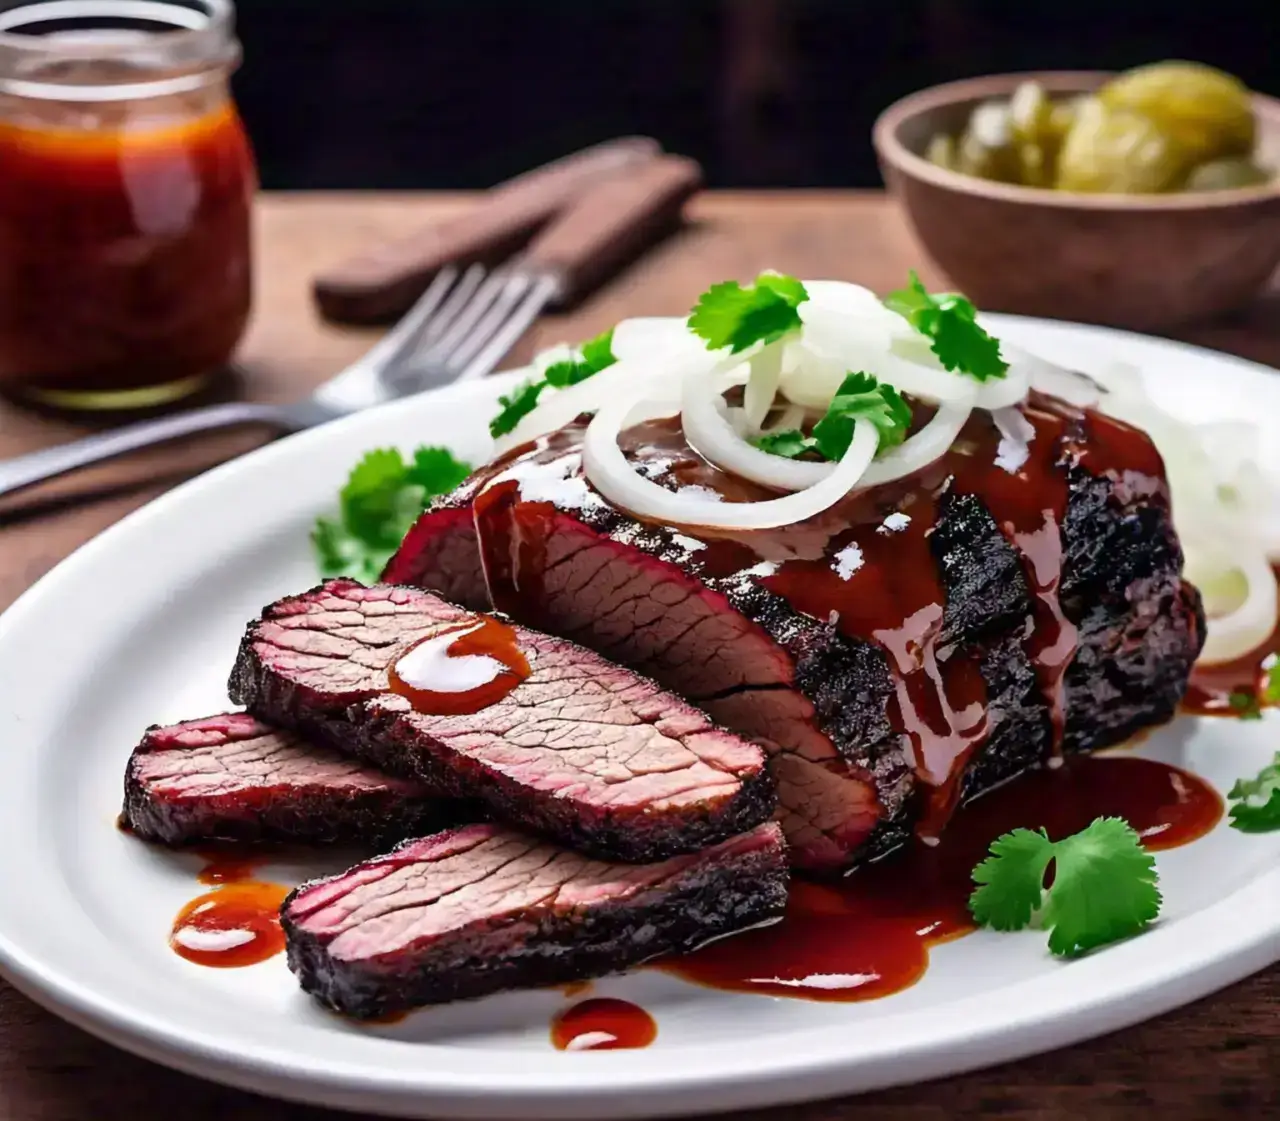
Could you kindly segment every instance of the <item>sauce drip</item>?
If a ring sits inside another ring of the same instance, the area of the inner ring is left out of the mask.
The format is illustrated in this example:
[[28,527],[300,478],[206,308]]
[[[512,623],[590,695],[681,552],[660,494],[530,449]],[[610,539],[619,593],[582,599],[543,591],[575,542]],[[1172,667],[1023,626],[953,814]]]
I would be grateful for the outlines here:
[[[1034,392],[1024,405],[1005,413],[1006,432],[986,412],[976,411],[946,454],[913,476],[856,493],[812,520],[778,530],[738,532],[679,526],[661,538],[689,551],[682,564],[716,592],[758,583],[787,601],[793,608],[883,650],[894,686],[885,711],[890,731],[904,738],[917,780],[917,832],[937,838],[961,799],[968,765],[989,735],[988,696],[978,651],[960,641],[971,633],[961,617],[965,604],[947,605],[947,586],[962,566],[980,570],[991,558],[965,555],[968,541],[948,543],[937,536],[940,511],[970,496],[979,499],[1018,558],[1030,594],[1021,640],[1047,710],[1046,755],[1060,758],[1065,730],[1065,679],[1077,651],[1077,606],[1063,597],[1066,559],[1061,542],[1073,469],[1086,461],[1089,472],[1112,477],[1121,496],[1166,501],[1163,464],[1148,436],[1122,423]],[[609,532],[608,505],[592,490],[581,471],[581,427],[571,426],[504,455],[476,485],[474,512],[486,576],[495,606],[533,625],[555,630],[566,624],[564,603],[550,607],[543,583],[554,520],[567,514]],[[775,498],[774,492],[715,468],[689,446],[677,421],[660,419],[623,431],[618,444],[639,472],[672,490],[700,487],[731,503]]]
[[418,712],[436,715],[458,715],[478,712],[500,701],[530,675],[530,665],[519,648],[515,629],[488,616],[477,616],[474,620],[428,635],[411,646],[396,662],[389,675],[391,690],[406,697]]
[[260,866],[268,860],[270,853],[258,849],[250,850],[233,844],[204,846],[193,850],[205,863],[197,875],[197,881],[204,885],[218,885],[244,882],[252,879]]
[[169,941],[171,948],[180,956],[198,965],[225,968],[249,966],[266,960],[285,949],[285,939],[279,917],[279,909],[290,890],[282,885],[257,881],[245,881],[226,885],[197,897],[184,906],[175,919]]
[[557,1014],[552,1022],[551,1037],[554,1047],[563,1051],[630,1049],[645,1048],[655,1041],[658,1026],[650,1014],[635,1004],[615,998],[594,998],[571,1006]]
[[1119,816],[1131,822],[1149,850],[1171,849],[1202,837],[1221,819],[1222,798],[1205,781],[1175,767],[1134,756],[1070,756],[1062,767],[1037,770],[959,809],[936,846],[915,839],[899,852],[859,870],[839,885],[794,881],[785,918],[775,925],[714,943],[691,954],[664,962],[660,967],[683,978],[716,988],[825,1001],[860,1001],[885,996],[909,987],[926,972],[930,946],[964,935],[975,928],[966,904],[974,886],[970,875],[996,837],[1017,827],[1044,828],[1056,839],[1078,832],[1099,816]]

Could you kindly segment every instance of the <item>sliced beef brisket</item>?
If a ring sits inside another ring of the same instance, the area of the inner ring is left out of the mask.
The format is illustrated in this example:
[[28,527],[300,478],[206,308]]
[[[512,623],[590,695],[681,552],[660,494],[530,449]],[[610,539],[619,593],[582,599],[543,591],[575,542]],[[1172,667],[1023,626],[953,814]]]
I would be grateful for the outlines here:
[[[833,871],[899,843],[913,825],[925,834],[941,828],[956,803],[1055,754],[1103,747],[1173,714],[1204,636],[1199,594],[1180,578],[1181,552],[1170,520],[1160,458],[1144,433],[1039,396],[1023,408],[1034,438],[1020,445],[978,412],[945,458],[913,478],[863,492],[802,526],[740,534],[646,524],[613,507],[586,482],[581,469],[581,422],[514,452],[473,476],[441,509],[473,505],[476,541],[494,605],[522,622],[563,635],[652,677],[769,749],[786,831],[798,866]],[[676,423],[659,421],[623,433],[622,448],[646,476],[673,490],[695,486],[734,501],[769,497],[768,492],[720,472],[691,451]],[[398,570],[430,588],[449,585],[428,555],[433,515],[427,514],[398,559]]]
[[304,988],[329,1007],[356,1018],[378,1017],[416,1006],[482,996],[502,990],[562,983],[616,972],[661,955],[687,951],[711,939],[781,917],[786,899],[788,862],[778,826],[767,824],[699,852],[649,864],[607,864],[560,848],[497,825],[475,825],[407,843],[387,855],[294,890],[281,909],[290,966]]
[[269,606],[245,636],[230,687],[233,698],[264,719],[317,736],[392,773],[419,778],[459,798],[481,798],[497,818],[547,834],[575,848],[611,859],[646,861],[693,850],[754,827],[771,816],[775,799],[760,748],[714,726],[703,712],[659,689],[652,682],[568,642],[517,627],[517,642],[532,672],[503,698],[470,715],[437,715],[415,710],[406,697],[390,690],[389,671],[412,645],[474,616],[423,591],[339,580]]
[[428,833],[463,819],[459,807],[437,795],[420,781],[393,777],[290,732],[273,728],[246,714],[224,714],[148,730],[130,758],[125,777],[124,822],[144,840],[174,845],[212,840],[382,844]]

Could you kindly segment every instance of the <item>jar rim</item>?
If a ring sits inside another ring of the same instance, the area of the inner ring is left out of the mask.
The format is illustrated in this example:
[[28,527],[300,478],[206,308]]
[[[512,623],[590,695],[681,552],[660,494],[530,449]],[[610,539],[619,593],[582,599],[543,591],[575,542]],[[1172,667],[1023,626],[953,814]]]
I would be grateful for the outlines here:
[[[67,100],[113,100],[180,92],[208,84],[212,76],[234,68],[239,59],[239,45],[234,34],[234,0],[21,0],[0,10],[0,92],[13,96]],[[90,61],[136,63],[142,71],[86,81],[67,79],[38,71],[50,61]],[[154,25],[154,29],[101,34],[91,24],[122,20]],[[72,29],[50,34],[16,29],[55,21],[70,24]],[[160,71],[150,76],[145,70]]]

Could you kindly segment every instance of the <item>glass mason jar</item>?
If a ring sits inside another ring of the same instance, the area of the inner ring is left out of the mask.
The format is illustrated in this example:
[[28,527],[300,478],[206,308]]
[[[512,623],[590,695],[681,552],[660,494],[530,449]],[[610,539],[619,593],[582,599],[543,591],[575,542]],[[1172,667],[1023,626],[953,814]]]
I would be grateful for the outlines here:
[[251,300],[251,200],[257,184],[253,156],[231,96],[228,78],[240,60],[230,0],[0,0],[0,392],[71,409],[141,408],[164,404],[193,392],[228,362],[246,326]]

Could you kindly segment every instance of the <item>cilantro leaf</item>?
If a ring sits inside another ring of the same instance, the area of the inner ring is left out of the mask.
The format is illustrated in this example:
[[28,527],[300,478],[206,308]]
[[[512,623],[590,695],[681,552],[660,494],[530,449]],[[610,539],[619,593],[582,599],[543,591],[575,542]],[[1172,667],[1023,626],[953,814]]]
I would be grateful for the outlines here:
[[339,517],[319,517],[310,535],[320,571],[326,577],[346,576],[368,584],[377,582],[384,567],[430,498],[453,489],[472,469],[442,447],[420,446],[408,463],[397,449],[376,449],[369,452],[354,466],[339,494]]
[[1250,690],[1234,690],[1228,696],[1228,705],[1237,715],[1240,719],[1257,720],[1263,718],[1258,698],[1255,693]]
[[489,428],[492,437],[496,438],[509,433],[514,430],[518,423],[536,407],[539,396],[549,383],[545,381],[536,381],[530,380],[521,384],[509,395],[499,395],[500,412],[490,421]]
[[368,584],[375,583],[389,554],[384,549],[375,549],[346,531],[337,519],[319,517],[312,531],[311,538],[321,574],[324,578],[347,577]]
[[423,488],[425,497],[429,498],[452,491],[471,473],[471,466],[455,457],[446,447],[422,445],[415,450],[413,463],[409,466],[406,476],[408,481]]
[[1280,829],[1280,752],[1277,752],[1272,762],[1260,770],[1255,778],[1238,780],[1228,793],[1228,798],[1232,803],[1229,813],[1231,826],[1243,832],[1268,832]]
[[1047,891],[1041,917],[1042,925],[1051,929],[1049,944],[1050,951],[1061,956],[1081,953],[1135,934],[1157,917],[1162,902],[1154,858],[1142,846],[1139,836],[1123,818],[1098,818],[1083,831],[1054,845],[1055,872],[1053,886]]
[[856,419],[870,420],[880,434],[878,454],[902,443],[912,420],[911,407],[894,387],[881,383],[872,375],[862,372],[849,372],[843,380],[824,417],[815,424],[810,437],[794,430],[766,434],[754,441],[755,446],[768,453],[792,459],[811,451],[834,462],[843,457],[851,443]]
[[582,360],[595,373],[615,363],[616,358],[612,351],[612,343],[614,328],[611,328],[581,345]]
[[542,391],[548,387],[561,388],[577,384],[617,361],[612,351],[613,327],[583,344],[579,350],[580,357],[571,356],[550,364],[543,372],[541,380],[528,380],[509,395],[499,396],[500,413],[489,422],[490,434],[495,438],[512,432],[520,421],[535,409]]
[[1028,926],[1041,904],[1045,871],[1053,857],[1053,844],[1044,832],[1017,829],[996,839],[990,847],[991,855],[974,869],[972,878],[979,886],[970,897],[970,910],[977,922],[1002,931],[1020,930]]
[[878,453],[902,443],[912,420],[911,408],[893,386],[879,383],[875,377],[863,372],[849,372],[843,380],[824,417],[815,424],[812,435],[818,449],[828,460],[836,461],[843,457],[851,443],[856,419],[870,420],[880,434]]
[[562,388],[579,383],[594,375],[597,371],[584,361],[564,360],[553,364],[546,369],[543,375],[546,383],[556,388]]
[[728,347],[735,354],[758,342],[771,344],[802,325],[797,307],[809,297],[801,282],[792,277],[767,272],[761,274],[752,285],[744,287],[735,280],[714,285],[701,296],[688,319],[689,329],[704,340],[711,351]]
[[1004,377],[1009,367],[1000,354],[999,342],[976,324],[976,307],[963,296],[951,293],[933,295],[927,291],[913,269],[907,287],[889,294],[883,302],[889,309],[903,316],[918,332],[932,340],[932,350],[946,369],[965,374],[979,381]]
[[[1162,902],[1154,861],[1131,826],[1120,818],[1098,818],[1081,832],[1055,842],[1044,831],[1016,830],[997,839],[991,846],[991,855],[974,869],[973,877],[978,886],[970,898],[970,909],[977,921],[998,930],[1019,930],[1033,924],[1049,930],[1049,950],[1059,956],[1076,955],[1142,931],[1157,916]],[[1054,869],[1052,886],[1046,889],[1043,881],[1051,861]]]
[[767,453],[789,458],[796,458],[808,451],[816,450],[815,440],[794,429],[763,434],[753,442],[756,447]]
[[404,534],[395,535],[395,527],[417,512],[412,507],[421,508],[416,495],[405,496],[407,465],[398,449],[376,449],[367,453],[352,470],[340,493],[340,508],[343,526],[355,536],[369,542],[396,545]]

